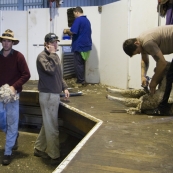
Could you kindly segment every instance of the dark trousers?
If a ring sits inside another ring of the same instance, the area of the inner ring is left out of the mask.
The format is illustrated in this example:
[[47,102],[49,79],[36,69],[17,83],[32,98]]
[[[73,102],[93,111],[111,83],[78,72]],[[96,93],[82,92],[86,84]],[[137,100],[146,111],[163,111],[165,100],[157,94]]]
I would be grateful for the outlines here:
[[169,4],[167,9],[166,16],[166,25],[172,25],[173,23],[173,4]]
[[77,80],[76,83],[84,83],[85,81],[85,61],[82,57],[80,53],[80,52],[75,51],[74,54],[74,66]]
[[166,106],[167,106],[169,97],[172,89],[173,77],[173,59],[172,61],[166,77],[166,86],[162,101],[160,103],[158,107],[158,109],[164,111]]

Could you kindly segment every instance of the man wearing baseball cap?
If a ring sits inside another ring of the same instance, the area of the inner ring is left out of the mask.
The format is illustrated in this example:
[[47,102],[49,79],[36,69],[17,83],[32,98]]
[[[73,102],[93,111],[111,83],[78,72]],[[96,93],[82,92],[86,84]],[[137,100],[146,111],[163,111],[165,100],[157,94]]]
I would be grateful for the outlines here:
[[[14,38],[14,34],[12,30],[8,29],[0,36],[0,41],[2,44],[2,49],[0,52],[0,87],[4,86],[7,83],[10,89],[10,93],[12,93],[12,95],[17,95],[17,98],[19,98],[19,94],[22,90],[22,85],[28,81],[30,77],[30,73],[27,64],[23,55],[23,54],[18,51],[14,50],[11,46],[16,45],[20,42],[19,41],[18,39]],[[5,150],[3,159],[2,160],[2,165],[6,165],[10,164],[11,160],[12,150],[16,150],[18,147],[17,139],[19,134],[18,132],[19,112],[19,99],[17,99],[12,101],[8,100],[9,101],[2,100],[0,103],[0,112],[6,114],[6,128],[3,130],[6,134]]]
[[38,55],[36,62],[39,79],[38,85],[39,95],[39,101],[42,113],[43,122],[41,130],[35,143],[34,150],[34,155],[38,157],[44,158],[50,160],[50,164],[53,165],[58,165],[60,162],[59,140],[58,119],[58,112],[60,100],[60,94],[63,90],[64,91],[66,100],[69,96],[69,93],[67,89],[67,85],[63,79],[60,60],[57,54],[56,53],[58,46],[58,38],[54,33],[50,33],[45,36],[44,50]]

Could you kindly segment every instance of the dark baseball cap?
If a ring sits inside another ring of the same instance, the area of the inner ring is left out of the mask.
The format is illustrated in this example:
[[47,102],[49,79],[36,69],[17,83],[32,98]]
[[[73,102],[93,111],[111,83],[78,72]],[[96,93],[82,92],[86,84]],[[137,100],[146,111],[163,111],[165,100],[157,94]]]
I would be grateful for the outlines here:
[[58,38],[59,37],[55,35],[57,34],[51,33],[50,33],[46,35],[45,38],[45,42],[52,42],[56,41],[60,42]]

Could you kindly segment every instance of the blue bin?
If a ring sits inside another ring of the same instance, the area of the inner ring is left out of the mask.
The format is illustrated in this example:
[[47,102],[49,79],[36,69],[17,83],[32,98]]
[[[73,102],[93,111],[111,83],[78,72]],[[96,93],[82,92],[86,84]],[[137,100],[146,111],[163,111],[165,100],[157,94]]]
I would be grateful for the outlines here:
[[64,35],[63,38],[63,40],[70,40],[72,38],[70,36],[66,35]]

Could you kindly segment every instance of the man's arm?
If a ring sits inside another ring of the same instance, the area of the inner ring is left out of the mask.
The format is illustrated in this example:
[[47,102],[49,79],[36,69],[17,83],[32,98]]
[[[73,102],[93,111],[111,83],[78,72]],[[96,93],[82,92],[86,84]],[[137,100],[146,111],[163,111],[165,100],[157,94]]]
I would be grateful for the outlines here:
[[156,87],[161,79],[162,79],[164,71],[166,68],[167,63],[161,51],[160,51],[155,55],[153,57],[156,62],[155,74],[153,76],[151,81],[149,85],[151,94],[154,94],[156,89]]
[[30,72],[28,66],[24,57],[23,54],[22,54],[19,52],[15,52],[15,54],[17,53],[16,57],[17,55],[18,57],[18,61],[16,67],[16,68],[18,72],[19,74],[20,72],[20,78],[11,86],[10,87],[12,90],[13,91],[17,90],[22,87],[23,83],[24,84],[29,80],[30,76]]
[[148,54],[141,54],[141,78],[142,86],[148,86],[148,82],[146,78],[147,70],[148,72],[149,62],[149,58]]

